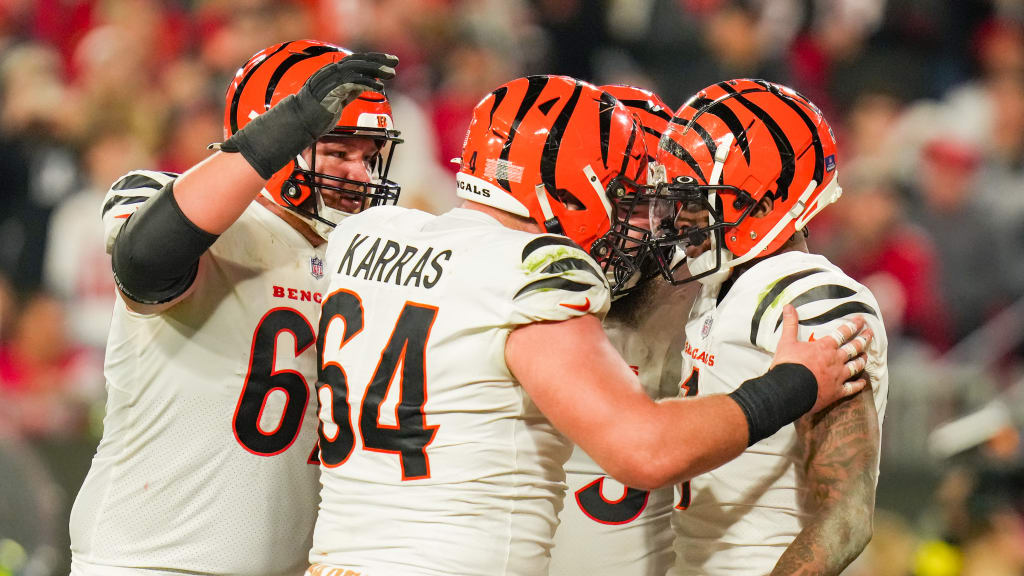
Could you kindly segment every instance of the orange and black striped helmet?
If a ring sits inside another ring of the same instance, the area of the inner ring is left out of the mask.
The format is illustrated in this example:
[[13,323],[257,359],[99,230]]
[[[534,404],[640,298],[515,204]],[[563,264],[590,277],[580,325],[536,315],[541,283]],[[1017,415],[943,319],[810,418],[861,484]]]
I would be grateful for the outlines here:
[[[599,241],[604,245],[601,251],[608,253],[608,257],[603,263],[614,295],[620,296],[630,292],[658,274],[658,267],[654,265],[647,251],[650,234],[649,205],[650,194],[631,194],[619,198],[612,219],[611,230]],[[611,94],[630,110],[643,131],[647,150],[649,167],[655,166],[655,156],[661,136],[667,129],[672,116],[671,108],[652,91],[629,85],[601,85],[601,89]],[[642,188],[637,191],[650,191],[650,188]]]
[[642,132],[630,111],[611,95],[591,84],[566,76],[531,76],[514,80],[489,93],[474,109],[464,144],[457,176],[458,196],[536,221],[548,232],[564,234],[587,250],[609,229],[614,200],[608,191],[633,190],[646,177],[647,153]]
[[[401,141],[395,126],[389,101],[383,93],[367,91],[354,101],[344,107],[337,126],[324,137],[368,137],[377,141],[379,153],[369,170],[372,182],[361,182],[316,171],[315,152],[308,163],[299,155],[293,162],[273,175],[264,186],[276,202],[305,216],[332,225],[318,213],[316,197],[321,189],[331,189],[349,196],[364,197],[363,207],[396,202],[401,188],[387,178],[394,146]],[[227,139],[253,119],[268,110],[289,95],[297,93],[311,76],[326,64],[346,58],[352,52],[338,46],[315,40],[299,40],[273,45],[255,54],[236,73],[227,90],[223,132]]]
[[[658,205],[670,206],[660,227],[679,242],[699,244],[710,237],[717,255],[716,269],[727,269],[751,259],[773,254],[817,213],[841,195],[837,177],[836,142],[830,126],[816,106],[799,93],[787,87],[762,80],[740,79],[716,83],[695,94],[679,109],[659,143],[657,162],[664,171],[664,182],[658,185]],[[675,231],[674,217],[682,206],[701,206],[709,212],[707,225]],[[762,217],[751,217],[753,210],[766,196],[772,198],[772,210]]]
[[635,114],[637,119],[643,127],[648,155],[650,162],[654,162],[659,140],[671,121],[673,115],[672,110],[661,98],[652,91],[635,86],[620,84],[602,85],[600,88],[616,98]]

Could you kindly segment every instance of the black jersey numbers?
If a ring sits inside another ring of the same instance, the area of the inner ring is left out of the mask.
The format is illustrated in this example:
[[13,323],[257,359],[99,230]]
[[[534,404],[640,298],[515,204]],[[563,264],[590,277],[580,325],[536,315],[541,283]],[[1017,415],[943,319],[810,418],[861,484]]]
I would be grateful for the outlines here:
[[606,477],[601,476],[575,492],[576,502],[583,513],[594,521],[604,524],[617,525],[629,523],[638,517],[646,506],[650,492],[626,487],[623,494],[617,500],[611,500],[605,497],[603,490]]
[[344,331],[337,346],[343,346],[363,329],[363,313],[362,302],[356,294],[346,291],[339,291],[330,295],[323,303],[317,339],[319,420],[318,432],[319,436],[320,460],[327,467],[337,467],[348,459],[354,447],[354,437],[348,400],[348,380],[344,368],[336,362],[324,362],[324,350],[327,328],[334,319],[341,318],[344,323]]
[[[306,381],[299,372],[292,370],[278,370],[275,365],[278,351],[279,336],[284,332],[292,333],[294,344],[294,357],[301,355],[315,340],[314,332],[308,320],[298,312],[289,308],[276,308],[266,313],[257,326],[253,339],[248,371],[233,419],[233,428],[236,439],[249,452],[262,456],[272,456],[287,450],[298,436],[309,398],[309,389]],[[271,396],[275,391],[285,394],[284,407],[275,427],[271,429],[264,429],[263,415]]]
[[[430,469],[426,448],[434,438],[437,427],[426,425],[423,407],[427,398],[425,349],[437,311],[436,307],[410,302],[406,302],[384,347],[359,409],[359,429],[364,450],[399,454],[403,480],[430,478]],[[338,317],[344,321],[345,329],[337,348],[341,348],[361,330],[363,321],[362,303],[356,294],[340,289],[324,301],[317,344],[318,357],[322,360],[318,396],[320,403],[320,458],[326,467],[340,466],[349,458],[354,446],[353,428],[348,401],[348,379],[343,367],[335,361],[325,361],[324,351],[330,323]],[[395,408],[394,425],[381,424],[381,405],[388,396],[397,374],[400,400]]]
[[[430,476],[425,448],[433,439],[437,426],[426,426],[423,407],[426,400],[425,347],[437,311],[435,307],[407,302],[403,308],[390,338],[382,354],[364,399],[360,419],[360,430],[366,450],[400,453],[403,479],[426,478]],[[397,426],[380,425],[380,404],[387,395],[399,364],[402,368],[401,377],[401,400],[396,409]]]

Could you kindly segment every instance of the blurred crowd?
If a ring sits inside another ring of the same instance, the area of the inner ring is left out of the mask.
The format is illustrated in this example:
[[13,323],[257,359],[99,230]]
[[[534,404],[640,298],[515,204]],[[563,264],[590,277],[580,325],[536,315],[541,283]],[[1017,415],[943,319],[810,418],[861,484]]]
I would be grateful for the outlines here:
[[[39,443],[97,438],[104,399],[102,360],[114,291],[99,215],[104,192],[118,176],[135,167],[180,172],[207,155],[207,145],[222,139],[224,92],[237,67],[263,46],[304,37],[397,54],[402,62],[389,94],[405,143],[398,148],[392,175],[402,186],[401,204],[440,213],[455,204],[453,174],[471,109],[490,88],[528,73],[562,73],[601,83],[629,83],[653,89],[674,107],[712,81],[755,76],[793,86],[821,107],[837,132],[843,200],[812,223],[809,243],[875,292],[889,332],[894,373],[885,437],[875,541],[850,573],[901,576],[1024,574],[1024,476],[1020,441],[1024,363],[1024,173],[1024,0],[336,0],[0,0],[0,376],[0,441]],[[934,433],[946,421],[957,430],[951,443]],[[68,475],[67,502],[86,471]],[[920,508],[910,509],[899,489],[915,492]],[[970,417],[998,405],[1002,419]],[[6,541],[0,519],[0,574]],[[898,486],[889,479],[906,477],[914,486]]]

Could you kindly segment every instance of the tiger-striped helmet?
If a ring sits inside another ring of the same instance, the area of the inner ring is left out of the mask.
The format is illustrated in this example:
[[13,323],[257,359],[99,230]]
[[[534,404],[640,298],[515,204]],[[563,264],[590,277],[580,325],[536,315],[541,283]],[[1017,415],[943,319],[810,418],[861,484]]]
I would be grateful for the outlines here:
[[514,80],[498,88],[481,100],[474,110],[464,143],[457,180],[459,197],[490,206],[535,221],[546,231],[565,235],[587,250],[609,230],[614,200],[610,193],[635,189],[646,174],[647,155],[642,132],[628,109],[609,94],[586,82],[563,76],[532,76]]
[[[315,149],[308,164],[300,154],[290,164],[271,176],[264,187],[276,202],[308,218],[333,226],[334,222],[325,219],[320,190],[332,190],[350,197],[361,197],[363,207],[396,202],[401,188],[387,178],[394,146],[401,141],[395,128],[389,101],[383,93],[367,91],[343,108],[339,121],[335,128],[322,138],[363,137],[374,139],[378,145],[378,154],[369,165],[370,182],[362,182],[317,171]],[[227,90],[224,120],[224,133],[226,139],[287,96],[298,92],[307,80],[323,66],[348,56],[352,52],[338,46],[315,40],[300,40],[273,45],[255,54],[236,73]]]
[[630,85],[615,84],[599,86],[601,89],[609,93],[621,102],[634,114],[643,128],[649,161],[654,163],[659,141],[672,118],[672,109],[657,95],[652,91]]
[[[649,208],[650,194],[631,194],[618,199],[612,218],[611,230],[598,242],[604,244],[601,249],[609,255],[604,265],[615,296],[624,295],[658,274],[658,267],[653,265],[653,260],[647,252],[650,231]],[[633,85],[601,85],[601,89],[611,94],[630,110],[643,131],[647,150],[649,168],[655,166],[655,156],[661,136],[666,130],[672,117],[672,110],[661,98],[651,91]],[[649,187],[637,191],[650,191]]]
[[[835,135],[819,109],[803,96],[790,88],[762,80],[740,79],[712,84],[689,99],[677,112],[659,144],[657,162],[664,170],[664,182],[660,184],[651,217],[664,236],[659,242],[698,245],[709,239],[713,248],[688,263],[692,278],[714,275],[722,280],[733,266],[774,253],[824,207],[838,199],[842,191],[838,184]],[[707,222],[679,230],[680,211],[706,210]],[[752,217],[755,208],[766,196],[772,200],[772,209],[764,216]]]

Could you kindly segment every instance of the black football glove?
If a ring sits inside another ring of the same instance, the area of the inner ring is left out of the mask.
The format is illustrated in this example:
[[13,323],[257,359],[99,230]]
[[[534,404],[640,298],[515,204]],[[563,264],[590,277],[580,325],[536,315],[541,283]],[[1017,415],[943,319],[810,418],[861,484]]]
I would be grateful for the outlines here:
[[381,80],[394,78],[398,57],[382,53],[354,53],[341,60],[325,65],[306,81],[303,87],[295,94],[287,96],[269,110],[255,118],[218,147],[223,152],[240,152],[246,160],[264,179],[268,179],[319,138],[334,128],[339,120],[343,108],[365,91],[383,91]]

